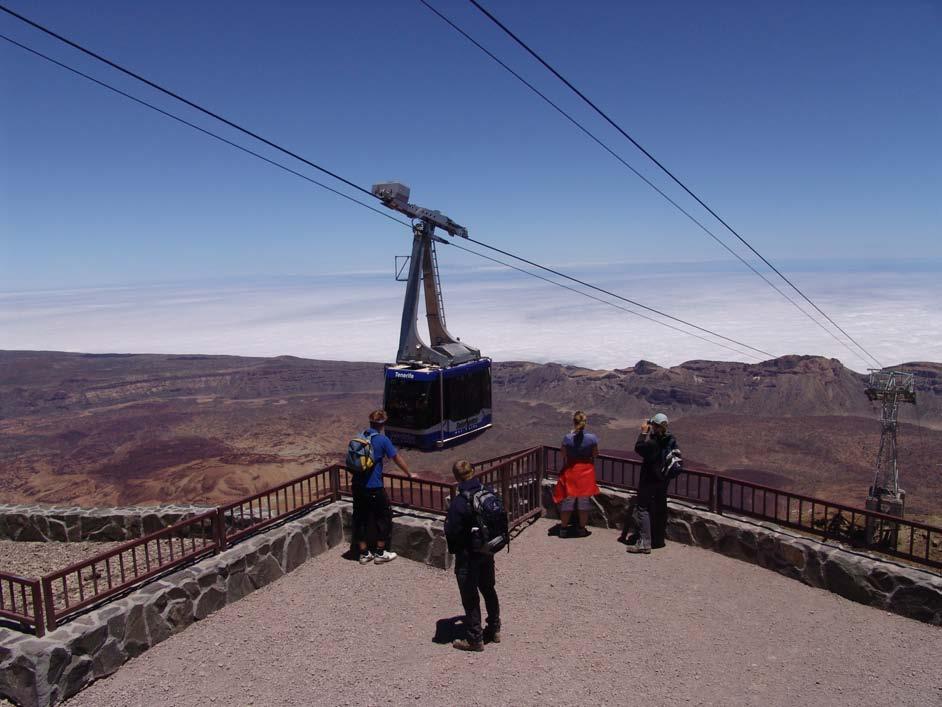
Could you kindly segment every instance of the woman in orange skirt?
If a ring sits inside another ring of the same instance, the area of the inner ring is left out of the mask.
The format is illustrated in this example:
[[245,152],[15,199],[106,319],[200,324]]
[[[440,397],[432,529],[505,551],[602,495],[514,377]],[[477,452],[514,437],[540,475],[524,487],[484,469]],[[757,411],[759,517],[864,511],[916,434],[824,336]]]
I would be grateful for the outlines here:
[[593,434],[585,432],[587,417],[583,411],[577,411],[573,417],[573,431],[564,437],[562,447],[564,469],[560,474],[553,493],[553,500],[559,507],[561,527],[560,537],[568,537],[571,514],[574,509],[578,512],[579,534],[583,536],[588,534],[586,528],[592,497],[600,492],[596,482],[594,461],[598,451],[598,438]]

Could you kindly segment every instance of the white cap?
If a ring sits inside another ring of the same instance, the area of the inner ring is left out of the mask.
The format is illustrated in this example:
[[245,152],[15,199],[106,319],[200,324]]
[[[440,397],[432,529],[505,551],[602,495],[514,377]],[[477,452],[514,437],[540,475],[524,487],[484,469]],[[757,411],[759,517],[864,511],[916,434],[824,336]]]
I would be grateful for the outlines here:
[[668,424],[668,418],[665,414],[661,413],[656,413],[649,421],[650,423],[666,427]]

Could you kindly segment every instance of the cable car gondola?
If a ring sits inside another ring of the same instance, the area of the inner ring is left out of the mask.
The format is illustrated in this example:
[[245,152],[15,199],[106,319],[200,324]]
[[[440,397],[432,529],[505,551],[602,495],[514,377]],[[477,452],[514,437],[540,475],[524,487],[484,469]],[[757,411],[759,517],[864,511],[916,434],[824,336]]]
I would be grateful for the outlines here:
[[[395,363],[385,367],[384,407],[389,417],[385,431],[396,444],[426,450],[432,450],[459,443],[489,428],[492,424],[490,360],[449,333],[446,328],[435,244],[448,242],[434,235],[435,227],[441,228],[453,236],[467,237],[467,230],[442,214],[408,203],[410,189],[404,185],[393,182],[373,185],[372,191],[386,206],[412,217],[414,236],[402,316],[399,347]],[[420,283],[423,288],[431,347],[419,336],[417,322]]]

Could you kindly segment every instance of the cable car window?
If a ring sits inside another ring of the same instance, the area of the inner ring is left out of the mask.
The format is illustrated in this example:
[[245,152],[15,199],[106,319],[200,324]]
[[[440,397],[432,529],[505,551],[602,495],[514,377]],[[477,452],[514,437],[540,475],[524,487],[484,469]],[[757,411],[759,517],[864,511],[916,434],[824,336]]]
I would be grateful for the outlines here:
[[462,420],[477,415],[485,408],[489,408],[491,403],[490,372],[486,369],[480,369],[467,374],[445,379],[445,418],[452,420]]
[[437,381],[415,381],[395,379],[387,379],[385,393],[385,406],[389,419],[389,427],[401,427],[418,430],[423,430],[438,424],[440,411],[439,394],[439,385]]

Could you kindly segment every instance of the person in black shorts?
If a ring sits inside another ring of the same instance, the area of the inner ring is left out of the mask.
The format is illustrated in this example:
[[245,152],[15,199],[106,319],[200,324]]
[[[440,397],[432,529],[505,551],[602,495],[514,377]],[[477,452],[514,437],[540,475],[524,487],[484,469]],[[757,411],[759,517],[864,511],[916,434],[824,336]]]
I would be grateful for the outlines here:
[[[370,427],[362,433],[370,442],[374,464],[373,468],[361,478],[354,477],[352,484],[354,537],[358,543],[360,564],[376,563],[381,564],[396,559],[397,554],[385,549],[391,533],[392,509],[382,480],[384,459],[389,458],[410,477],[414,476],[402,456],[384,433],[387,415],[383,409],[372,411],[369,417]],[[375,553],[367,547],[371,530],[375,538]]]

